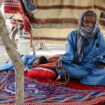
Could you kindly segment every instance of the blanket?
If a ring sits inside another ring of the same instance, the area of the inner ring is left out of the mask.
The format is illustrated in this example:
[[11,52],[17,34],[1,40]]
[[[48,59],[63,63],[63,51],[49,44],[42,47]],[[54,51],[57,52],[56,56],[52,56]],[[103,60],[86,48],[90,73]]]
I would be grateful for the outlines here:
[[[89,89],[85,87],[85,89],[77,88],[79,89],[73,89],[73,85],[72,83],[72,88],[69,87],[70,85],[70,83],[68,87],[64,87],[54,85],[54,80],[52,83],[52,80],[40,81],[42,80],[33,80],[26,77],[25,78],[25,90],[24,88],[25,94],[24,101],[24,105],[47,105],[45,104],[52,105],[56,104],[59,105],[64,105],[68,104],[73,105],[99,105],[104,102],[105,102],[105,87],[100,87],[96,89],[95,89],[92,87]],[[5,104],[14,105],[15,101],[15,72],[11,71],[7,71],[9,72],[0,72],[0,103],[1,105]]]

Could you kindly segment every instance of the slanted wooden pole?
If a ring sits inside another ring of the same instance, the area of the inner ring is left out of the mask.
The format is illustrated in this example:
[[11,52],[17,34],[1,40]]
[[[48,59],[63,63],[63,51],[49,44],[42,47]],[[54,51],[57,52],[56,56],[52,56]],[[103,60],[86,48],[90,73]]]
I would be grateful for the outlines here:
[[16,76],[16,105],[24,105],[24,66],[19,53],[17,52],[12,42],[9,37],[8,32],[6,27],[5,22],[2,16],[1,11],[0,14],[0,35],[3,42],[8,55],[9,55],[9,56],[13,63],[15,68]]

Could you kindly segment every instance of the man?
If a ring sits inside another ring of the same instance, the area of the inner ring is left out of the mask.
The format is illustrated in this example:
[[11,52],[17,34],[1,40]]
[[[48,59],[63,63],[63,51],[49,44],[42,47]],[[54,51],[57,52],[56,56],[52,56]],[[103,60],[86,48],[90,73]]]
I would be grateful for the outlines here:
[[[59,58],[58,65],[59,67],[63,67],[66,73],[70,75],[70,77],[75,78],[76,78],[80,79],[81,83],[89,85],[105,86],[105,73],[104,66],[100,64],[104,63],[103,64],[105,63],[105,41],[101,32],[98,26],[98,19],[95,13],[91,10],[86,10],[82,15],[80,19],[79,28],[79,29],[74,31],[69,34],[67,38],[68,42],[65,54]],[[58,74],[61,73],[60,70],[57,70]]]

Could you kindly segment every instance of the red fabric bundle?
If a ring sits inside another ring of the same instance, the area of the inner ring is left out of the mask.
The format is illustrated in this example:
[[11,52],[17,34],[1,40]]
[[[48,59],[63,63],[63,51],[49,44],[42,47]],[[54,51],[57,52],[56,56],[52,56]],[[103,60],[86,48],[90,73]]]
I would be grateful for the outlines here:
[[42,79],[54,79],[56,77],[56,73],[51,69],[42,67],[38,67],[31,69],[27,71],[26,76],[33,79],[39,78]]

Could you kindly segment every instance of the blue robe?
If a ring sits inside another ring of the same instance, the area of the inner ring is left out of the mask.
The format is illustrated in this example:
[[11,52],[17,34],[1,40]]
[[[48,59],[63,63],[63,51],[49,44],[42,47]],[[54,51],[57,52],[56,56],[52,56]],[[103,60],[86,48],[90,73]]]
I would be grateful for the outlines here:
[[[81,83],[89,85],[104,86],[105,86],[105,69],[101,70],[102,69],[97,69],[96,65],[97,66],[100,65],[102,62],[105,63],[105,41],[102,33],[100,32],[98,33],[97,38],[93,38],[90,42],[85,45],[83,52],[83,58],[81,62],[79,63],[78,64],[73,62],[74,61],[74,57],[76,49],[76,41],[78,30],[76,30],[72,32],[68,35],[67,39],[68,41],[65,54],[64,55],[60,57],[60,61],[64,62],[63,63],[63,68],[65,69],[66,73],[68,73],[72,78],[76,78],[80,79]],[[60,70],[57,70],[58,74],[61,73]]]
[[[23,64],[24,62],[25,70],[31,69],[29,68],[32,68],[32,63],[37,59],[36,55],[23,55],[22,58]],[[10,59],[7,63],[0,65],[0,71],[7,70],[14,70],[14,66],[11,60]]]

